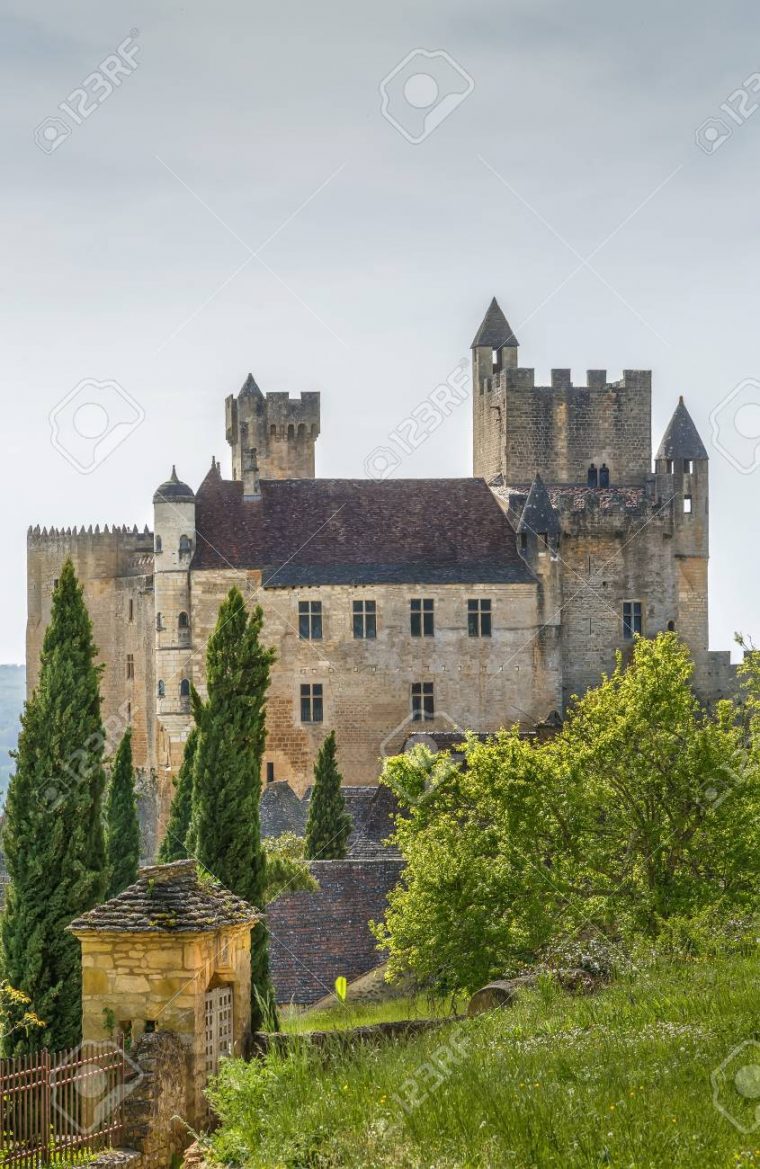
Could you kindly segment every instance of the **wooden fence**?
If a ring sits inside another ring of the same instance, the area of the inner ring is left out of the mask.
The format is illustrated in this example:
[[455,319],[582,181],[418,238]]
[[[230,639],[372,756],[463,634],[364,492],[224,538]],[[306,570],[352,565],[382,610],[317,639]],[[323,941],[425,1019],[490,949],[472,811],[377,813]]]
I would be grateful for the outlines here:
[[70,1165],[87,1161],[90,1152],[120,1144],[123,1136],[123,1104],[127,1082],[127,1062],[123,1046],[109,1043],[86,1043],[75,1049],[56,1053],[46,1051],[0,1061],[0,1166],[28,1167]]

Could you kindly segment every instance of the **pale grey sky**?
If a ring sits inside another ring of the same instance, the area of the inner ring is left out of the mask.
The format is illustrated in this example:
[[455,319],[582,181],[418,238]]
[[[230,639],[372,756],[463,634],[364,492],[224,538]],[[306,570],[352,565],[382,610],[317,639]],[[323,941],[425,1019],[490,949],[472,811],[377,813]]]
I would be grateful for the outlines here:
[[[751,436],[760,426],[760,354],[756,340],[760,113],[753,113],[760,60],[760,8],[746,0],[709,4],[466,0],[366,5],[345,2],[66,4],[5,0],[0,34],[3,234],[2,290],[5,538],[0,661],[23,660],[26,524],[150,523],[152,490],[176,461],[180,475],[196,487],[215,453],[228,471],[222,399],[252,370],[263,390],[323,391],[317,474],[359,477],[367,456],[447,376],[464,355],[492,294],[497,295],[520,339],[522,365],[572,367],[578,381],[589,367],[653,369],[655,446],[681,392],[712,454],[711,645],[728,649],[735,628],[760,636],[756,515],[760,483]],[[81,475],[51,444],[48,416],[85,379],[118,383],[146,417],[91,474]],[[468,402],[398,467],[405,477],[471,473]],[[428,60],[450,112],[419,143],[412,142],[442,111],[411,108],[425,91],[402,86],[415,61],[390,78],[390,107],[407,136],[382,116],[379,84],[415,49],[448,53]],[[717,418],[726,455],[714,450],[710,415],[727,398]],[[108,59],[114,85],[87,79]],[[44,121],[52,117],[61,140],[51,152]],[[113,69],[118,47],[137,65]],[[88,117],[75,121],[84,82]]]

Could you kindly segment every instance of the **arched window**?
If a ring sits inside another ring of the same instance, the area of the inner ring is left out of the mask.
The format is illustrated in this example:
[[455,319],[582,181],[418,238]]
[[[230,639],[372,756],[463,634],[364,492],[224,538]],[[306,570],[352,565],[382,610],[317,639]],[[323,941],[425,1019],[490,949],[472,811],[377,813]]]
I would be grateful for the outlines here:
[[593,462],[589,467],[587,473],[587,486],[590,488],[596,488],[598,485],[598,471],[596,466]]
[[293,424],[289,424],[287,430],[287,438],[290,440],[294,439],[295,435],[295,429]]
[[190,683],[188,679],[182,679],[180,683],[180,697],[184,698],[188,698],[190,695]]
[[178,628],[181,630],[187,630],[189,627],[189,618],[187,613],[183,611],[179,613],[178,618]]
[[161,699],[165,697],[165,684],[163,680],[159,680],[157,690],[158,698]]
[[277,433],[277,428],[276,424],[271,424],[270,427],[270,436],[272,437],[276,437]]
[[671,632],[675,631],[675,623],[672,619],[668,621],[667,626],[667,630]]
[[162,553],[162,541],[160,535],[155,535],[154,540],[154,549],[156,553]]
[[306,437],[306,427],[304,423],[300,423],[298,427],[297,436],[299,441],[304,441]]
[[610,474],[608,466],[604,462],[599,470],[599,488],[608,488],[610,484]]
[[192,544],[190,538],[186,535],[183,534],[180,538],[179,543],[179,552],[180,556],[186,556],[190,555],[192,548]]

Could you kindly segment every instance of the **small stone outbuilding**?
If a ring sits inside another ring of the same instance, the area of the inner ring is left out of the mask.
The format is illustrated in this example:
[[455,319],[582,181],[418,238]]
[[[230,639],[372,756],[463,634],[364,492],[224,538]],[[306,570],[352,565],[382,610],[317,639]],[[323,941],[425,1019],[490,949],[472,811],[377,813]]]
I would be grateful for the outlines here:
[[123,1036],[131,1047],[146,1033],[169,1031],[180,1037],[188,1051],[187,1121],[197,1124],[204,1114],[203,1090],[209,1075],[216,1072],[221,1055],[240,1055],[250,1026],[251,970],[251,930],[262,914],[200,871],[194,859],[141,869],[138,881],[119,895],[76,919],[69,928],[81,943],[83,975],[83,1040],[102,1041]]

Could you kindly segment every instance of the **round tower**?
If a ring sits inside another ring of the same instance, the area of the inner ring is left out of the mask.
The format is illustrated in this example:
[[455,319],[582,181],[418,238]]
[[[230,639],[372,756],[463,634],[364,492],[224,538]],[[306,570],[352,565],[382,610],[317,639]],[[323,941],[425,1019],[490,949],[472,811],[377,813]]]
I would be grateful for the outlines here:
[[190,692],[192,681],[192,639],[190,565],[195,551],[195,495],[190,487],[179,480],[173,466],[171,477],[157,489],[153,497],[155,548],[154,588],[155,608],[155,666],[157,715],[170,739],[183,739],[190,712]]

